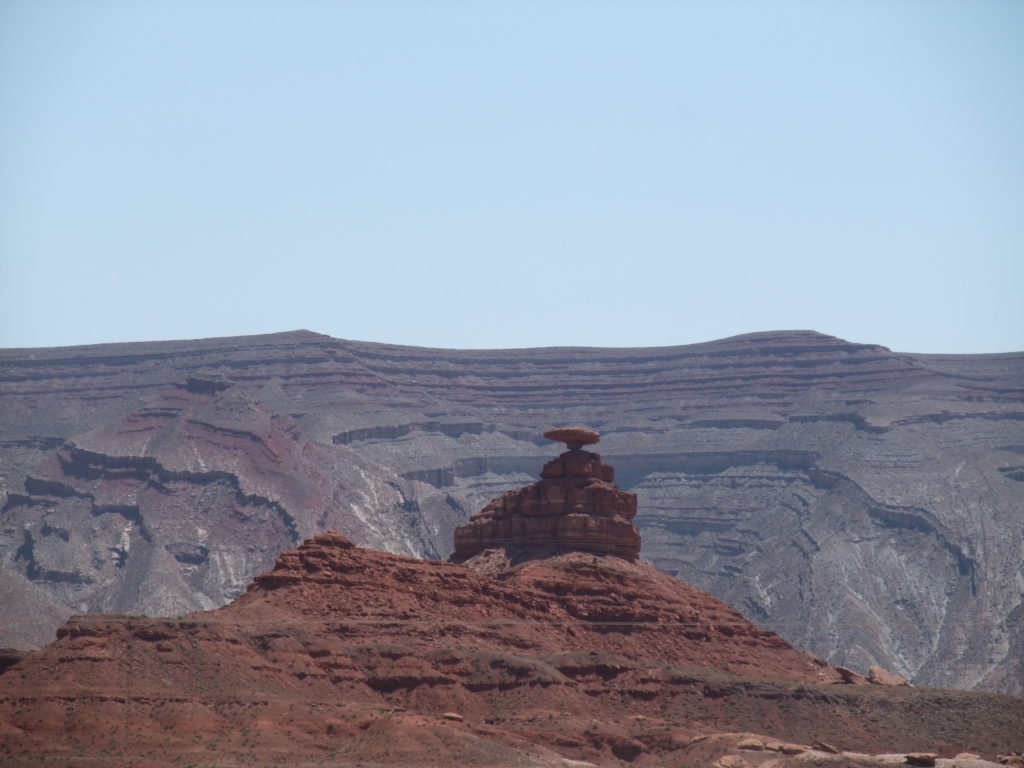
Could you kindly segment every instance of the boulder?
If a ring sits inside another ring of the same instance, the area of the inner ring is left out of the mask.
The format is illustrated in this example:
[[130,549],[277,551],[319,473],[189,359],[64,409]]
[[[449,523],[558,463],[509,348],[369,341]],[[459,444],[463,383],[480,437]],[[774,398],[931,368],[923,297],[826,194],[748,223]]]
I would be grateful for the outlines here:
[[749,768],[750,764],[749,762],[740,756],[727,754],[718,759],[714,764],[718,768]]
[[599,433],[591,429],[580,427],[566,427],[549,429],[544,433],[544,437],[559,442],[565,442],[570,449],[576,448],[580,448],[584,445],[595,444],[599,442]]
[[836,666],[835,669],[842,677],[844,683],[855,685],[865,685],[869,684],[868,678],[854,671],[842,666]]
[[868,679],[870,683],[878,685],[897,686],[905,686],[910,685],[907,679],[894,673],[890,672],[879,666],[870,666]]

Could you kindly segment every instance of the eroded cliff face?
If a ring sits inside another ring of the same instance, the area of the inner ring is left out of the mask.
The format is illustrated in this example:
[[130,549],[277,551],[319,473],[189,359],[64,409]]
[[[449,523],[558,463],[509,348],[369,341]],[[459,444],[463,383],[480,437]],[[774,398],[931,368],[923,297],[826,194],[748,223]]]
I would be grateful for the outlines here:
[[[0,616],[5,641],[45,642],[61,610],[169,611],[220,604],[286,546],[309,534],[325,514],[357,542],[415,555],[447,558],[453,530],[492,499],[534,480],[536,467],[555,457],[558,449],[538,435],[553,424],[582,423],[601,429],[605,460],[616,466],[618,487],[637,496],[644,560],[713,592],[796,644],[853,669],[879,664],[921,684],[989,688],[1024,694],[1024,528],[1024,355],[932,356],[901,354],[808,332],[758,334],[685,347],[646,349],[433,350],[351,342],[300,332],[261,337],[0,352],[0,487],[7,496],[0,517],[0,561],[14,589],[46,594],[55,612],[34,624],[21,614]],[[237,428],[223,413],[192,419],[215,427],[177,426],[170,441],[131,442],[140,424],[189,422],[148,410],[179,397],[206,403],[243,396],[264,417],[263,427]],[[233,384],[219,391],[189,392],[189,377]],[[288,457],[283,472],[262,445]],[[170,565],[172,579],[147,577]]]
[[[52,603],[75,612],[137,612],[159,616],[217,607],[240,594],[255,573],[271,564],[274,553],[326,528],[343,528],[364,544],[415,554],[430,546],[430,536],[404,494],[405,480],[346,449],[328,448],[305,440],[290,417],[270,413],[241,389],[219,379],[191,377],[185,384],[169,388],[124,418],[69,439],[26,473],[22,492],[9,493],[2,509],[4,547],[0,552],[6,573],[30,583]],[[33,622],[31,603],[23,600],[4,617],[10,640],[42,644],[52,638],[52,622]]]

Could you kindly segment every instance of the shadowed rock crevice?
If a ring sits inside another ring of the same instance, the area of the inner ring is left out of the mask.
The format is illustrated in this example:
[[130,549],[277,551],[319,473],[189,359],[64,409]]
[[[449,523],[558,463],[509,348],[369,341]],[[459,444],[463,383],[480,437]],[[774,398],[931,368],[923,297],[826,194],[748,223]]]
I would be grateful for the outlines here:
[[[279,501],[244,491],[239,475],[222,470],[195,471],[167,469],[154,458],[146,456],[114,456],[81,449],[70,443],[55,453],[65,477],[91,481],[114,480],[131,480],[166,493],[176,484],[200,486],[222,484],[231,489],[239,507],[262,507],[281,519],[293,543],[298,543],[300,537],[295,518]],[[89,500],[93,505],[93,514],[129,509],[128,505],[113,505],[98,503],[92,493],[79,491],[61,482],[28,477],[26,481],[26,490],[35,495],[74,496]],[[265,440],[241,430],[218,429],[201,424],[233,439],[241,439],[263,445]],[[142,523],[135,504],[135,518]],[[151,538],[143,525],[144,536]]]
[[417,432],[443,435],[449,437],[458,438],[464,435],[475,435],[496,431],[495,424],[473,423],[422,422],[385,427],[376,427],[345,432],[334,435],[331,440],[335,444],[347,445],[365,441],[393,440]]

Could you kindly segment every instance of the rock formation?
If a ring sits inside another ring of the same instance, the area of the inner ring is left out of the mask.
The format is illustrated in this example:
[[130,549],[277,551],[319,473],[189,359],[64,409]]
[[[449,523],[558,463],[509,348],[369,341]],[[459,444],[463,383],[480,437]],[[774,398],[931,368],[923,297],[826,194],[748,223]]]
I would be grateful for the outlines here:
[[895,686],[904,686],[909,685],[909,682],[901,676],[897,675],[877,666],[870,666],[868,680],[872,684]]
[[[0,666],[0,764],[15,766],[137,765],[152,768],[183,766],[375,765],[379,766],[520,765],[526,768],[623,765],[749,765],[763,755],[775,767],[827,763],[834,752],[837,767],[881,765],[864,752],[957,754],[965,750],[990,758],[1019,748],[1024,726],[1024,701],[1001,695],[879,686],[842,686],[839,671],[752,623],[714,597],[642,563],[592,552],[542,553],[514,565],[487,552],[462,565],[365,550],[330,531],[280,555],[271,570],[256,578],[244,594],[222,609],[170,618],[108,615],[75,616],[59,629],[57,640],[41,650],[8,655]],[[970,768],[998,768],[982,760]]]
[[[39,646],[71,612],[178,610],[224,604],[280,552],[327,526],[341,528],[361,545],[436,558],[449,557],[453,530],[494,498],[536,479],[536,469],[555,454],[539,436],[550,424],[589,424],[600,430],[620,489],[637,494],[645,560],[712,593],[795,644],[854,670],[878,665],[919,685],[970,687],[1024,693],[1024,527],[1024,355],[918,355],[805,331],[775,331],[677,347],[617,349],[442,350],[347,341],[305,331],[250,337],[0,351],[0,645]],[[242,394],[261,416],[248,422],[231,407]],[[177,415],[161,407],[164,396],[193,402]],[[132,438],[142,416],[150,423],[148,448]],[[191,391],[215,387],[217,374],[234,384],[218,392]],[[127,551],[120,545],[129,521],[118,509],[134,517]],[[197,454],[202,472],[178,472]],[[282,526],[268,537],[265,522],[275,518]],[[146,461],[143,480],[131,463]]]
[[581,446],[598,443],[598,432],[583,428],[561,428],[545,431],[546,438],[567,443],[568,450],[544,466],[539,482],[507,493],[490,503],[454,532],[454,561],[461,562],[490,548],[504,548],[513,559],[523,555],[534,556],[537,552],[580,551],[613,554],[633,560],[639,556],[640,535],[631,521],[636,515],[637,495],[619,490],[613,483],[614,472],[612,467],[603,463],[599,454],[584,450]]

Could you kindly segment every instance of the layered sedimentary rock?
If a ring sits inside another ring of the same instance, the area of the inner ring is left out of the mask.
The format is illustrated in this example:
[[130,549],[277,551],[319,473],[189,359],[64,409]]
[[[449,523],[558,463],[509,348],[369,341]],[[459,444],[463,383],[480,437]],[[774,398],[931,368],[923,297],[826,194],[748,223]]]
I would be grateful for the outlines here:
[[360,549],[338,533],[323,533],[284,554],[237,599],[222,609],[170,618],[97,615],[72,617],[50,646],[6,660],[0,672],[0,763],[12,766],[172,765],[221,766],[334,765],[621,766],[705,765],[727,754],[735,767],[771,758],[771,765],[881,766],[864,752],[933,753],[944,758],[968,750],[987,759],[964,768],[995,768],[994,757],[1018,748],[1024,728],[1024,702],[1005,695],[842,684],[839,671],[752,623],[712,596],[642,563],[590,552],[542,555],[512,565],[492,551],[472,559],[472,567]]
[[[342,527],[361,543],[416,553],[423,548],[421,525],[405,516],[378,514],[384,507],[402,508],[405,481],[350,451],[341,452],[304,440],[291,417],[271,413],[243,390],[213,376],[193,376],[145,402],[127,417],[66,441],[26,474],[23,492],[9,493],[0,513],[7,542],[4,582],[13,595],[4,601],[7,639],[40,645],[52,639],[53,626],[73,612],[143,612],[156,615],[220,606],[242,592],[254,572],[269,566],[276,550],[294,545],[324,527]],[[23,580],[35,588],[27,599],[18,600]],[[49,622],[34,621],[45,614]]]
[[[194,436],[208,471],[226,473],[214,504],[182,477],[181,493],[140,492],[133,538],[145,523],[154,551],[177,551],[182,569],[204,554],[214,580],[158,579],[163,563],[145,558],[148,542],[134,537],[126,556],[119,540],[128,520],[86,504],[78,513],[47,489],[80,485],[74,473],[103,471],[97,489],[138,456],[108,442],[83,456],[95,432],[130,435],[134,415],[193,376],[221,375],[265,414],[292,425],[304,450],[289,453],[288,482],[329,489],[310,495],[277,493],[277,503],[294,520],[315,520],[300,499],[320,497],[354,540],[395,551],[447,558],[454,530],[490,500],[536,479],[536,469],[556,453],[539,435],[550,424],[588,424],[600,430],[620,489],[638,495],[637,524],[648,562],[709,590],[791,641],[859,671],[877,664],[920,685],[979,687],[1024,693],[1024,554],[1024,354],[939,356],[902,353],[806,331],[779,331],[677,347],[634,349],[439,350],[347,341],[307,332],[251,337],[0,352],[0,569],[15,598],[0,600],[0,644],[46,642],[64,614],[85,610],[149,611],[156,602],[197,607],[225,601],[306,530],[266,537],[261,509],[245,516],[230,487],[260,488],[263,464],[232,462],[236,449],[255,457],[258,444],[241,428],[232,449],[215,451],[197,428]],[[73,599],[64,575],[77,571],[104,594],[103,573],[154,573],[129,590],[110,582],[116,603]],[[89,540],[96,524],[101,546],[68,568],[72,541]],[[178,516],[196,526],[183,542],[179,528],[157,523]],[[204,396],[229,398],[232,388]],[[34,600],[43,611],[23,611]]]
[[539,482],[509,492],[489,503],[466,524],[455,529],[453,561],[461,562],[488,549],[499,547],[517,553],[533,554],[537,551],[582,551],[612,554],[636,560],[640,550],[640,535],[631,521],[636,516],[636,495],[621,491],[613,482],[614,472],[612,467],[602,462],[599,454],[581,449],[583,445],[598,443],[598,432],[582,428],[564,428],[547,430],[544,437],[566,443],[569,450],[544,465]]

